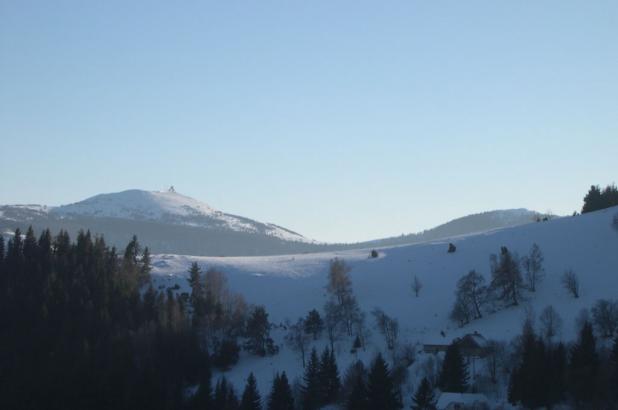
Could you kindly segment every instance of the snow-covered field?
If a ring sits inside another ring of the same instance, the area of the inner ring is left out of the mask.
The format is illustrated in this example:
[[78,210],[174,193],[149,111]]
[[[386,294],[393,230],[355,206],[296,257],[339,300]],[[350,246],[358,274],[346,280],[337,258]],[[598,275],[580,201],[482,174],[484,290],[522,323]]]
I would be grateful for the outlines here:
[[[178,283],[183,291],[188,291],[187,272],[190,262],[197,261],[204,270],[214,266],[226,272],[231,289],[243,294],[248,302],[265,306],[272,322],[277,324],[287,319],[294,321],[314,308],[320,310],[327,299],[325,288],[329,263],[332,258],[343,258],[352,268],[350,273],[355,294],[372,328],[373,320],[369,312],[377,306],[400,321],[400,342],[421,343],[448,343],[454,338],[477,330],[487,338],[508,341],[520,332],[524,312],[530,308],[538,315],[546,305],[552,305],[565,320],[561,338],[568,341],[575,337],[575,318],[582,308],[590,308],[598,298],[618,298],[618,232],[612,228],[612,218],[618,211],[618,206],[606,210],[574,217],[568,217],[485,233],[451,239],[457,247],[456,253],[447,253],[447,241],[379,249],[379,258],[369,259],[369,250],[360,250],[288,256],[219,258],[172,255],[157,255],[154,260],[153,279],[156,286],[168,287]],[[545,257],[545,278],[535,293],[526,293],[526,298],[519,306],[488,315],[461,328],[449,320],[457,280],[473,268],[490,280],[489,256],[504,246],[523,257],[534,243],[538,243]],[[283,333],[274,330],[275,341],[281,345],[281,352],[274,357],[259,358],[243,355],[239,364],[229,372],[228,376],[239,390],[250,370],[255,372],[261,389],[265,395],[275,371],[285,370],[292,380],[303,375],[298,354],[283,345]],[[566,269],[573,269],[580,278],[581,293],[578,299],[571,297],[561,285],[561,277]],[[340,372],[356,358],[349,353],[352,340],[343,340],[338,347]],[[370,348],[361,354],[367,361],[382,345],[381,336],[374,330]],[[414,297],[410,285],[415,274],[424,285],[418,298]],[[317,344],[321,348],[328,342],[324,339]]]

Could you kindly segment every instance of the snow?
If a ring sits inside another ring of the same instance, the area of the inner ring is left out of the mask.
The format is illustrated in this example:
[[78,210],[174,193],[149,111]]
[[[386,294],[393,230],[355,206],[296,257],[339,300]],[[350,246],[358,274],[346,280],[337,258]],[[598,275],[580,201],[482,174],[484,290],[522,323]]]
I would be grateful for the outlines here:
[[[598,212],[547,221],[428,243],[380,249],[380,258],[369,258],[370,250],[356,250],[311,254],[263,257],[197,257],[177,255],[157,255],[154,259],[153,280],[156,285],[171,286],[178,283],[183,291],[188,291],[187,271],[191,262],[197,261],[204,270],[210,267],[218,267],[227,274],[230,288],[244,295],[249,303],[265,306],[273,323],[278,324],[287,319],[294,321],[314,308],[321,309],[327,299],[325,288],[329,263],[333,257],[343,258],[352,268],[350,273],[355,294],[363,310],[368,313],[377,306],[400,321],[400,342],[413,344],[432,343],[448,344],[455,338],[478,331],[484,338],[508,341],[520,333],[525,312],[531,308],[538,316],[547,305],[552,305],[564,320],[563,330],[559,338],[567,342],[576,337],[575,319],[581,309],[589,308],[600,298],[615,299],[618,286],[618,234],[611,226],[612,217],[618,213],[618,206]],[[504,246],[521,255],[527,254],[533,243],[538,243],[545,257],[545,278],[535,293],[528,293],[520,305],[489,314],[461,328],[449,320],[449,313],[453,303],[456,281],[473,268],[490,280],[489,256]],[[282,348],[278,355],[262,359],[243,355],[240,363],[226,374],[239,390],[250,370],[255,373],[262,391],[266,394],[275,371],[285,370],[291,380],[302,375],[302,368],[297,354],[283,345],[283,331],[274,329],[274,339]],[[581,296],[574,300],[561,285],[561,276],[566,269],[573,269],[580,278]],[[337,345],[339,367],[341,372],[356,358],[349,353],[352,340],[344,340]],[[383,350],[381,336],[374,329],[369,349],[359,354],[367,363],[377,350]],[[414,297],[410,285],[415,274],[424,284],[419,297]],[[447,254],[448,241],[458,246],[455,253]],[[321,339],[315,345],[321,349],[327,342]],[[368,322],[373,328],[373,318],[368,314]]]
[[162,192],[158,191],[128,190],[116,193],[100,194],[79,202],[52,208],[51,213],[60,217],[75,216],[105,217],[141,220],[149,220],[176,223],[191,226],[232,230],[238,232],[261,233],[289,241],[315,242],[291,231],[273,224],[261,223],[250,219],[224,213],[211,207],[207,204],[173,191]]

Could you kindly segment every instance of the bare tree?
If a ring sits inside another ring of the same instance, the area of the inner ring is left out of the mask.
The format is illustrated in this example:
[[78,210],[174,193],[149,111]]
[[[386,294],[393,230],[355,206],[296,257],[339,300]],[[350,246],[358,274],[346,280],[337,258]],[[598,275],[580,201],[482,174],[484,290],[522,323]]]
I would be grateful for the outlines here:
[[522,261],[526,276],[527,286],[530,291],[535,292],[537,284],[544,278],[544,270],[543,265],[544,257],[538,245],[534,243],[530,251],[529,255],[525,256]]
[[332,297],[334,306],[340,311],[331,317],[338,318],[343,324],[345,330],[349,337],[353,335],[354,324],[360,319],[361,312],[356,299],[353,293],[351,280],[349,276],[350,268],[342,259],[335,258],[330,262],[329,277],[328,283],[326,288]]
[[593,319],[593,323],[603,338],[612,338],[618,327],[618,304],[614,301],[602,299],[596,302],[591,311]]
[[580,288],[579,281],[577,274],[573,270],[569,269],[570,270],[565,271],[562,277],[562,283],[566,290],[575,298],[579,298],[579,292]]
[[468,309],[472,312],[474,319],[482,318],[482,305],[485,304],[487,291],[484,277],[472,269],[468,274],[464,276],[458,281],[457,288],[457,292],[465,302],[469,305]]
[[379,308],[375,308],[372,312],[374,316],[379,330],[385,338],[386,343],[389,350],[393,350],[396,344],[399,331],[399,325],[397,320],[388,316]]
[[554,337],[560,334],[562,328],[563,322],[561,318],[554,308],[549,304],[542,312],[539,318],[541,325],[541,334],[547,343],[551,343]]
[[341,335],[342,331],[342,327],[341,310],[337,304],[332,301],[327,301],[324,307],[325,316],[324,319],[324,324],[330,344],[331,350],[335,351],[334,350],[334,343],[338,340]]
[[299,318],[297,322],[288,326],[289,331],[285,338],[288,345],[294,350],[300,353],[302,361],[303,369],[305,366],[305,355],[310,343],[310,335],[304,331],[305,327],[305,323],[303,319]]
[[352,293],[352,284],[349,276],[350,268],[343,259],[335,258],[330,263],[328,283],[327,288],[328,292],[336,298],[338,304],[343,304],[346,297]]
[[412,285],[412,289],[416,297],[418,298],[420,292],[423,287],[423,285],[419,278],[415,275],[413,279]]

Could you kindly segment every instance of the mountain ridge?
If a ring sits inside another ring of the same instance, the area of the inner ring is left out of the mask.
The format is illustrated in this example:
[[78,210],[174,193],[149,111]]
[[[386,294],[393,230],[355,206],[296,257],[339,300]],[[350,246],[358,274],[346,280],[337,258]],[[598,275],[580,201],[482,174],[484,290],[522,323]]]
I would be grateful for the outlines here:
[[109,243],[120,246],[136,234],[153,252],[208,256],[252,256],[318,252],[332,250],[375,248],[424,242],[530,223],[544,215],[522,208],[489,211],[460,217],[423,232],[354,243],[326,243],[307,238],[297,232],[273,223],[264,223],[245,217],[226,213],[198,200],[181,194],[171,189],[167,191],[149,191],[132,189],[119,192],[98,194],[78,202],[57,206],[35,205],[0,205],[0,232],[10,231],[16,228],[25,229],[31,225],[38,230],[48,228],[55,230],[63,229],[74,235],[80,230],[88,230],[104,236]]

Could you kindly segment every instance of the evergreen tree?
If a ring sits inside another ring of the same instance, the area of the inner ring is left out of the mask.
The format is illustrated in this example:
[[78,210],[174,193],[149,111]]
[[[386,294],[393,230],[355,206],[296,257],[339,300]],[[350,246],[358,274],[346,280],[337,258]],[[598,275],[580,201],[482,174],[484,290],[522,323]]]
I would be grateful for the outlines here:
[[345,406],[346,410],[369,410],[369,405],[367,387],[362,373],[358,374],[355,381],[351,392],[346,401],[346,405]]
[[210,369],[201,378],[197,391],[193,397],[193,408],[197,410],[198,409],[207,409],[211,408],[213,403]]
[[527,408],[535,408],[549,405],[549,379],[550,375],[549,368],[549,354],[546,350],[545,345],[542,338],[537,338],[531,329],[525,332],[522,337],[523,349],[521,362],[518,365],[512,372],[509,387],[509,399],[512,404],[521,403]]
[[547,378],[548,384],[548,391],[547,393],[548,407],[564,401],[566,394],[566,382],[567,360],[567,352],[565,346],[560,342],[557,346],[549,346],[550,350],[549,355],[550,353],[548,368],[549,369]]
[[246,328],[246,334],[247,340],[245,344],[245,348],[252,353],[260,356],[264,356],[267,354],[273,354],[277,351],[270,336],[270,324],[268,320],[268,314],[263,306],[256,306],[253,310],[247,321]]
[[593,333],[592,325],[587,320],[583,325],[580,332],[578,343],[572,348],[569,366],[569,373],[568,377],[569,383],[569,390],[578,404],[591,403],[596,394],[596,388],[598,380],[598,373],[599,361],[596,349],[596,340]]
[[228,382],[224,376],[218,380],[214,390],[213,405],[213,409],[224,409],[227,407],[228,397]]
[[467,366],[456,342],[453,342],[447,349],[439,378],[439,386],[442,391],[449,392],[464,392],[467,388],[468,378],[469,378]]
[[618,400],[618,337],[614,339],[612,350],[610,356],[610,381],[611,391],[613,395],[613,400]]
[[4,260],[5,254],[5,245],[4,238],[1,234],[0,237],[0,263]]
[[188,279],[191,289],[190,300],[193,310],[192,322],[195,328],[199,326],[204,322],[205,311],[206,305],[204,289],[201,278],[201,270],[197,262],[193,262],[189,270],[189,279]]
[[309,360],[307,364],[303,378],[303,383],[301,391],[301,405],[303,410],[311,410],[318,409],[321,404],[321,391],[320,368],[320,363],[317,352],[314,347],[311,352]]
[[602,203],[601,188],[597,185],[592,185],[584,198],[584,204],[582,208],[582,214],[602,209],[603,205]]
[[423,378],[423,379],[416,392],[413,397],[411,409],[415,410],[435,410],[436,402],[435,396],[432,388],[427,378]]
[[294,410],[294,401],[292,391],[285,372],[280,375],[276,373],[268,400],[267,410]]
[[522,278],[519,265],[519,261],[516,255],[513,255],[507,248],[503,246],[500,253],[499,258],[495,255],[491,255],[490,259],[492,276],[491,287],[497,294],[497,299],[515,305],[519,305],[519,297],[522,286]]
[[320,399],[322,404],[330,404],[337,401],[341,387],[338,369],[334,352],[327,348],[325,348],[320,359],[319,374],[321,389]]
[[395,385],[387,364],[380,353],[374,360],[368,375],[367,390],[369,409],[393,410],[402,408],[402,406],[398,391]]
[[261,399],[257,388],[256,380],[252,372],[249,375],[242,397],[240,405],[240,410],[262,410]]
[[226,408],[223,410],[237,410],[240,408],[240,404],[237,396],[233,387],[231,385],[228,390],[228,396],[226,404]]
[[322,318],[317,310],[313,309],[308,314],[304,322],[304,327],[305,333],[312,335],[314,340],[317,340],[323,329],[324,325]]

